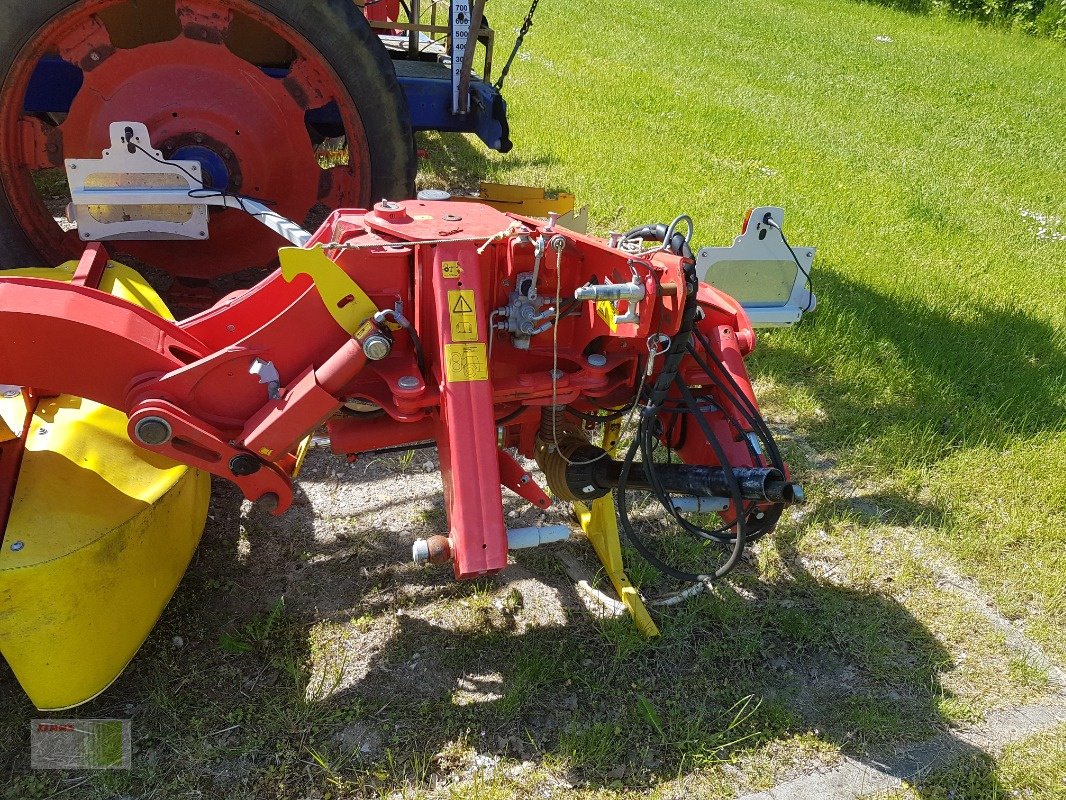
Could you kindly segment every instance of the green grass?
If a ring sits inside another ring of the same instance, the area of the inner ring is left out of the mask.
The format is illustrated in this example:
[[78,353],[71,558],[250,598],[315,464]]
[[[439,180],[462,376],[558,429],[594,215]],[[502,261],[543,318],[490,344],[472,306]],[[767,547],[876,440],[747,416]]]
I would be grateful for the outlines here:
[[[763,335],[752,367],[768,412],[834,462],[833,471],[858,486],[864,506],[825,475],[827,464],[793,441],[785,447],[812,500],[712,594],[657,614],[664,636],[644,641],[627,620],[597,620],[568,605],[555,622],[533,621],[531,605],[495,580],[455,585],[444,571],[413,571],[390,530],[342,560],[298,558],[331,548],[306,536],[310,523],[250,514],[208,539],[158,628],[117,685],[77,714],[134,717],[134,769],[67,791],[79,775],[41,775],[25,770],[25,720],[34,714],[8,674],[0,698],[0,796],[307,798],[734,797],[846,755],[858,758],[979,719],[989,710],[1040,698],[1048,675],[1010,652],[1002,635],[939,580],[927,554],[951,560],[1060,661],[1066,656],[1063,579],[1066,530],[1065,242],[1038,237],[1023,209],[1066,219],[1066,50],[1033,38],[837,0],[678,0],[665,11],[635,0],[544,2],[508,86],[516,151],[495,156],[459,137],[424,136],[423,184],[470,188],[481,178],[575,191],[600,231],[692,212],[701,243],[728,243],[749,205],[781,203],[792,242],[819,246],[815,277],[820,310],[797,330]],[[1065,734],[1059,729],[1011,747],[1000,757],[955,765],[900,798],[1062,797]],[[569,581],[550,552],[521,554],[520,565],[570,596]],[[494,0],[488,12],[504,43],[528,6],[524,0]],[[381,521],[372,514],[342,519],[361,545]],[[426,506],[410,523],[420,534],[440,532],[439,509]],[[216,485],[213,514],[241,505],[235,490]],[[299,598],[311,579],[328,590]],[[332,476],[338,493],[355,477]],[[249,527],[239,559],[238,525]],[[411,465],[390,461],[390,477]]]
[[[576,192],[600,231],[691,212],[702,243],[728,243],[747,207],[769,203],[784,205],[789,240],[819,247],[814,279],[821,308],[800,330],[763,335],[751,369],[772,391],[771,411],[835,458],[841,471],[876,494],[878,505],[909,521],[932,521],[922,532],[1057,656],[1066,656],[1064,588],[1066,550],[1066,242],[1047,233],[1066,234],[1066,53],[1058,44],[942,18],[921,18],[844,0],[810,0],[790,3],[735,0],[714,5],[684,0],[653,16],[632,2],[579,0],[562,6],[544,5],[508,86],[516,151],[503,156],[430,135],[426,182],[469,186],[473,175]],[[496,2],[492,19],[502,30],[525,9],[519,0]],[[1024,211],[1053,219],[1044,237]]]
[[1026,739],[1007,747],[998,765],[990,759],[979,756],[968,757],[961,763],[941,774],[891,792],[866,797],[861,800],[953,800],[960,797],[969,800],[998,800],[1007,797],[1046,798],[1061,798],[1066,795],[1066,726],[1060,726],[1056,729]]

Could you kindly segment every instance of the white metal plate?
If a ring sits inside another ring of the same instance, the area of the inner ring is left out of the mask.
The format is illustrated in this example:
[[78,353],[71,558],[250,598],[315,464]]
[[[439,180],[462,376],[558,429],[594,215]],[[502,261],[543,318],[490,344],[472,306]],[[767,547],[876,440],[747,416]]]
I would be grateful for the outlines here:
[[804,313],[814,310],[817,301],[807,285],[816,252],[814,247],[793,247],[794,261],[779,230],[763,222],[767,214],[783,228],[784,210],[779,207],[761,207],[753,210],[747,229],[729,247],[702,247],[697,254],[697,273],[700,279],[740,301],[755,327],[776,327],[792,325],[800,321]]
[[[208,206],[206,200],[190,200],[189,193],[203,189],[200,164],[195,161],[166,161],[160,151],[153,149],[146,126],[135,122],[114,122],[109,127],[111,147],[103,151],[101,159],[69,159],[64,163],[72,198],[71,212],[82,240],[95,241],[126,239],[206,239],[208,235]],[[94,192],[107,193],[109,202],[92,202]],[[159,201],[160,193],[174,195],[174,204]],[[127,202],[111,202],[117,195],[127,198]],[[152,196],[153,202],[143,203],[145,193]],[[126,139],[127,128],[133,132],[129,144]]]

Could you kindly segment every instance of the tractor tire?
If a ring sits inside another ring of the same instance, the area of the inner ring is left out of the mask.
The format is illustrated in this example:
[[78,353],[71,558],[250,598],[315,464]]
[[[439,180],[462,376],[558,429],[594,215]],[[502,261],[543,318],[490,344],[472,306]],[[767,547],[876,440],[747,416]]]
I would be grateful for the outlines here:
[[[283,27],[301,36],[335,74],[342,92],[346,92],[362,125],[369,162],[369,194],[365,174],[358,195],[359,206],[381,198],[402,199],[413,195],[416,166],[413,138],[406,101],[386,49],[351,0],[246,0],[246,4],[277,19]],[[26,60],[35,51],[28,48],[57,19],[83,5],[108,6],[104,0],[93,2],[65,0],[0,0],[0,161],[0,201],[0,268],[50,265],[63,258],[76,257],[79,242],[65,239],[61,248],[29,233],[35,229],[21,218],[41,197],[25,197],[33,188],[28,156],[26,164],[12,164],[8,154],[17,152],[20,130],[18,119],[23,110]],[[264,266],[260,264],[240,264],[234,270]],[[11,201],[17,192],[23,193],[19,204]],[[39,213],[49,213],[42,199]],[[77,152],[76,157],[100,157]]]

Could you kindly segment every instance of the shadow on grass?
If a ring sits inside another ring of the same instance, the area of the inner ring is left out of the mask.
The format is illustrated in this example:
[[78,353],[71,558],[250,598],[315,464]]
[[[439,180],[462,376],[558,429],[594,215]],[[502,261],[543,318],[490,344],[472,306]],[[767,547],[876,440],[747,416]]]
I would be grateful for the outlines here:
[[952,454],[957,448],[971,446],[1006,447],[1025,437],[1061,430],[1066,416],[1066,350],[1060,334],[1046,322],[1027,315],[1021,308],[992,307],[974,297],[950,314],[917,301],[905,301],[852,280],[829,268],[816,275],[821,311],[810,320],[800,336],[771,337],[758,355],[757,372],[774,371],[783,385],[799,385],[816,399],[824,414],[810,424],[814,435],[840,450],[859,449],[890,464],[916,457],[927,463]]
[[[3,720],[0,768],[12,777],[10,797],[87,796],[221,796],[232,798],[358,797],[430,789],[455,772],[474,784],[503,779],[503,794],[527,791],[499,759],[532,762],[592,788],[643,788],[730,762],[745,764],[752,779],[767,784],[790,773],[776,758],[830,758],[837,750],[870,763],[946,730],[941,708],[951,697],[938,678],[951,664],[950,654],[902,605],[876,592],[829,585],[804,570],[788,535],[776,541],[791,574],[767,583],[746,567],[716,592],[661,615],[662,638],[643,640],[627,619],[598,621],[584,611],[552,553],[532,551],[499,577],[457,584],[446,569],[417,570],[407,565],[409,538],[366,529],[326,546],[314,540],[309,500],[299,493],[292,514],[278,520],[257,509],[242,514],[236,490],[216,482],[209,531],[178,593],[144,648],[112,689],[71,716],[133,718],[135,755],[132,772],[89,775],[29,773],[26,722],[35,715],[11,678],[0,681]],[[993,796],[1000,788],[990,769],[970,797]],[[979,753],[961,744],[956,749],[968,763],[984,763]],[[344,471],[337,490],[355,480]]]
[[[418,181],[418,189],[431,188],[444,189],[454,194],[473,194],[478,191],[480,182],[499,180],[499,176],[528,167],[552,167],[557,161],[549,154],[524,155],[514,151],[504,155],[489,156],[486,149],[478,145],[467,135],[448,133],[422,132],[417,135],[417,145],[420,152]],[[550,196],[569,191],[566,187],[551,186],[545,188]]]
[[[8,780],[0,783],[0,797],[24,799],[54,797],[174,796],[201,782],[217,786],[245,775],[244,753],[259,748],[278,754],[297,753],[313,716],[310,703],[297,701],[293,688],[302,681],[307,654],[307,636],[284,611],[285,577],[291,563],[310,548],[310,507],[299,489],[283,526],[275,524],[272,545],[266,549],[259,527],[269,515],[257,508],[242,517],[240,493],[231,485],[215,479],[206,531],[179,587],[148,639],[115,683],[94,700],[66,712],[40,712],[33,708],[6,665],[0,660],[0,771]],[[133,765],[132,771],[30,771],[29,720],[37,717],[132,719]],[[269,730],[253,725],[250,737],[235,744],[234,734],[249,720],[269,720]],[[278,776],[300,765],[272,758],[266,773]],[[252,542],[250,550],[242,558],[240,539]]]
[[[778,542],[792,574],[771,585],[747,571],[734,584],[671,613],[662,622],[663,638],[647,641],[635,633],[627,619],[596,623],[567,598],[564,578],[556,592],[567,623],[526,627],[520,598],[507,593],[507,576],[456,589],[454,614],[439,622],[415,609],[399,617],[390,641],[360,668],[356,681],[341,681],[322,705],[352,720],[319,738],[315,748],[333,781],[379,792],[403,782],[426,789],[447,772],[457,743],[478,753],[475,762],[490,767],[499,757],[567,767],[570,781],[596,788],[649,788],[665,780],[734,760],[753,763],[754,780],[771,780],[782,766],[760,751],[764,745],[806,738],[806,756],[838,750],[900,778],[914,777],[906,746],[939,735],[957,763],[982,763],[983,754],[949,736],[940,706],[952,698],[937,677],[952,666],[949,653],[905,608],[884,595],[826,584],[797,566],[793,541]],[[531,559],[539,576],[553,572],[552,558],[539,554]],[[989,796],[1002,789],[990,771],[979,786]]]

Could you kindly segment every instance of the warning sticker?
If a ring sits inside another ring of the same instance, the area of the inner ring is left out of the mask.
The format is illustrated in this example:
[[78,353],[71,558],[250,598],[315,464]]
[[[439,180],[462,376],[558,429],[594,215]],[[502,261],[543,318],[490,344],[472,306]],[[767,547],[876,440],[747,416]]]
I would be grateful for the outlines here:
[[473,290],[448,290],[448,306],[452,341],[461,342],[473,342],[478,340],[478,328],[476,312],[476,302]]
[[484,342],[474,344],[451,344],[445,345],[445,360],[446,380],[450,382],[464,382],[483,381],[488,379],[486,348]]
[[598,314],[609,327],[612,331],[616,332],[618,327],[615,321],[616,310],[613,302],[602,300],[596,303],[596,309]]
[[442,274],[444,278],[452,279],[460,277],[461,270],[458,261],[442,261],[441,266]]

